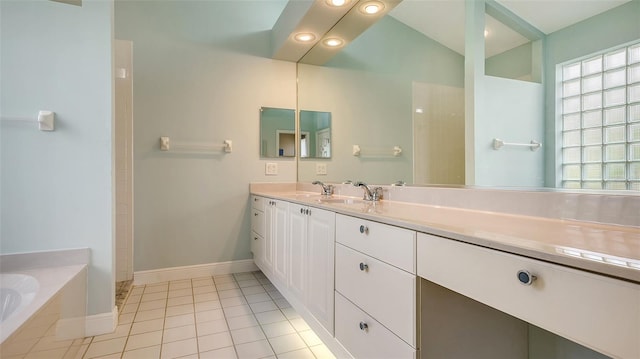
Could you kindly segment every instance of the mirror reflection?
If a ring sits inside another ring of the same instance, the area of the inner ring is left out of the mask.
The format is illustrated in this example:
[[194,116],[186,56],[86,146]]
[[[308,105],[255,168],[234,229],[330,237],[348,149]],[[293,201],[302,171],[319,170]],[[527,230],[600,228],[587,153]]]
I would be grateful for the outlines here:
[[301,110],[299,114],[300,122],[300,157],[305,158],[331,158],[331,112],[325,112]]
[[295,157],[295,110],[288,109],[261,107],[260,112],[260,154],[262,158]]
[[[640,156],[633,151],[640,146],[640,137],[627,135],[625,144],[608,144],[604,135],[593,149],[600,151],[597,163],[580,163],[580,155],[572,157],[576,163],[562,163],[568,152],[580,154],[592,149],[563,140],[570,134],[579,139],[581,133],[593,127],[602,133],[611,132],[605,115],[615,110],[626,115],[627,133],[632,133],[640,119],[635,89],[640,87],[640,77],[629,77],[626,84],[615,84],[612,90],[599,90],[598,100],[610,92],[630,94],[617,102],[603,100],[583,113],[562,113],[561,103],[582,103],[590,94],[569,94],[570,99],[563,99],[563,67],[576,63],[591,71],[588,66],[595,57],[606,71],[634,72],[639,63],[640,35],[638,6],[632,1],[615,1],[601,7],[587,6],[582,17],[569,19],[575,4],[537,1],[540,13],[533,12],[516,2],[500,1],[483,2],[443,1],[403,1],[323,65],[298,64],[298,108],[321,108],[332,113],[332,152],[323,181],[365,180],[371,183],[387,184],[402,180],[410,184],[455,184],[506,187],[567,187],[567,167],[571,169],[571,188],[609,189],[614,178],[625,189],[640,189]],[[353,145],[365,148],[403,148],[402,156],[353,156]],[[303,182],[318,179],[314,160],[298,162],[298,179]],[[628,61],[607,67],[606,61],[619,53],[626,53]],[[608,157],[605,151],[616,145],[624,156]],[[614,159],[619,161],[615,175],[606,171]],[[500,148],[493,147],[496,138],[510,144]],[[554,23],[545,22],[545,14],[554,14]],[[591,117],[601,119],[598,123],[579,121]],[[540,147],[531,147],[531,143],[542,143]]]

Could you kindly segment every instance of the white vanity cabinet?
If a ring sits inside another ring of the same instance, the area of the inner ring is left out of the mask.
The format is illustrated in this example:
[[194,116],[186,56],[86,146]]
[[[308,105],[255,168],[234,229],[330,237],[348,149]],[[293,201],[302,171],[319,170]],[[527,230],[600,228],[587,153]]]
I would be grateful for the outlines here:
[[640,358],[640,285],[558,265],[440,237],[419,233],[417,243],[418,275],[430,281],[539,327],[614,358]]
[[402,228],[342,215],[336,215],[336,339],[356,358],[386,357],[390,355],[394,357],[415,358],[418,347],[417,332],[417,279],[415,273],[415,254],[416,232]]
[[291,293],[304,303],[307,308],[320,324],[330,333],[334,334],[334,254],[335,232],[335,213],[320,209],[291,203],[289,207],[290,269],[287,283]]

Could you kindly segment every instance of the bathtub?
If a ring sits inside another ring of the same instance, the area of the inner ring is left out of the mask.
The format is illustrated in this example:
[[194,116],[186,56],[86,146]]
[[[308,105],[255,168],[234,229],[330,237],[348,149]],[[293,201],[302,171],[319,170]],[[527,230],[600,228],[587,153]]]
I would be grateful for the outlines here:
[[[61,265],[50,260],[54,255],[43,261],[24,260],[24,255],[0,255],[0,358],[21,358],[27,356],[56,357],[63,347],[68,353],[71,346],[76,344],[73,339],[84,337],[84,326],[86,315],[86,298],[87,264]],[[56,349],[48,355],[50,349]]]

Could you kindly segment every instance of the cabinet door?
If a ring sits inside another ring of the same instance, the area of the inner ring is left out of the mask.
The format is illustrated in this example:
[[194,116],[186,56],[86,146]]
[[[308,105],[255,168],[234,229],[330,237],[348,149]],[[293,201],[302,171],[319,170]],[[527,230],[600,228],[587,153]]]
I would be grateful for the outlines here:
[[275,205],[272,206],[274,210],[273,217],[273,238],[272,242],[273,248],[273,274],[282,283],[286,285],[287,281],[288,265],[288,249],[289,245],[288,234],[289,229],[288,226],[288,202],[280,201],[274,201]]
[[310,207],[310,213],[308,217],[307,242],[307,266],[308,270],[307,301],[307,307],[317,320],[324,326],[326,330],[332,334],[334,333],[334,258],[335,236],[335,213]]
[[291,203],[289,206],[289,245],[290,262],[288,280],[288,287],[292,294],[297,297],[303,304],[306,300],[305,292],[307,285],[306,280],[307,272],[307,214],[308,208],[300,205]]
[[275,226],[275,201],[267,198],[265,201],[264,213],[265,217],[265,234],[263,240],[264,244],[262,247],[263,252],[260,260],[258,261],[263,265],[259,268],[264,272],[271,274],[273,270],[273,246]]
[[254,261],[256,265],[261,269],[264,265],[264,237],[257,234],[256,232],[252,231],[251,234],[251,243],[250,247],[253,254]]

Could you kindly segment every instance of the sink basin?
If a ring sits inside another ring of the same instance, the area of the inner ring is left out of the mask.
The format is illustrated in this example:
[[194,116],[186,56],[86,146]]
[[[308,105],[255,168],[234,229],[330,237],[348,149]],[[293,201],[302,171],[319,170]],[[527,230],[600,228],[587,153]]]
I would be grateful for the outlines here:
[[361,204],[366,202],[368,202],[360,199],[346,198],[322,198],[317,200],[319,203],[328,204]]

